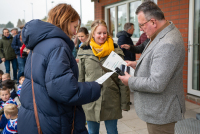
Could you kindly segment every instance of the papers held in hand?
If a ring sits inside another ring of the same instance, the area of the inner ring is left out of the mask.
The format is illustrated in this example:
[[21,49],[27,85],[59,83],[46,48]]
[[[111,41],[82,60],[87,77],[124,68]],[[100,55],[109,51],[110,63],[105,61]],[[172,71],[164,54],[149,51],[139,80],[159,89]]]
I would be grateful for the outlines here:
[[99,84],[101,84],[109,78],[114,72],[109,72],[105,74],[99,78],[94,82],[97,82]]
[[117,71],[115,69],[117,68],[123,72],[123,75],[125,71],[126,72],[130,74],[130,75],[134,75],[134,71],[135,71],[133,68],[129,67],[126,66],[127,63],[116,53],[113,51],[112,51],[104,63],[103,66],[104,67],[110,70],[112,70],[112,72],[109,72],[105,74],[96,80],[97,83],[101,84],[105,81],[115,72]]

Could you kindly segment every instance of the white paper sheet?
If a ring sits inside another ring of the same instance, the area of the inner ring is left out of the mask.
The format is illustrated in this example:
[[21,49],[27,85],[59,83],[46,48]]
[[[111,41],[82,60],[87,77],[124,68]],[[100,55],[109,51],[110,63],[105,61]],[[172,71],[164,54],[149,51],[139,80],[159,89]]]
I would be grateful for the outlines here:
[[[113,51],[112,51],[104,63],[103,66],[104,67],[111,70],[115,72],[115,68],[117,67],[120,68],[121,64],[126,65],[127,64],[118,54]],[[135,70],[131,67],[130,68],[130,75],[133,76],[134,76],[134,74]]]
[[100,84],[101,84],[109,78],[114,72],[109,72],[105,74],[99,78],[94,82],[96,82]]
[[[115,68],[118,67],[120,68],[121,64],[125,65],[127,64],[118,54],[113,51],[112,51],[104,63],[103,66],[104,67],[113,71],[114,72],[109,72],[105,74],[96,80],[97,83],[101,84],[107,80],[115,71],[116,73]],[[134,71],[135,71],[131,66],[130,69],[130,75],[133,76],[134,76]]]
[[112,51],[104,63],[103,66],[104,67],[111,70],[115,72],[115,68],[118,67],[120,68],[121,64],[127,65],[125,64],[127,64],[118,54],[113,51]]

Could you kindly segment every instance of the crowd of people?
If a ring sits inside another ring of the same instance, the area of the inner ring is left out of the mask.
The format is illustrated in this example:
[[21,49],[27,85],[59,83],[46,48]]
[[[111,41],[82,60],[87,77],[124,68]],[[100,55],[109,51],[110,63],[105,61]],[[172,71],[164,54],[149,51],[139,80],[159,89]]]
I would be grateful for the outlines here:
[[[80,27],[81,22],[80,17],[74,8],[67,4],[60,4],[51,9],[48,14],[48,18],[47,22],[39,20],[32,20],[25,25],[23,29],[19,32],[15,29],[11,30],[13,37],[8,29],[3,29],[3,37],[0,41],[0,58],[5,63],[6,72],[0,71],[0,115],[1,113],[0,128],[3,134],[12,134],[16,133],[25,134],[34,134],[38,133],[53,134],[92,134],[99,134],[100,122],[104,121],[106,128],[108,134],[118,134],[117,125],[118,119],[122,118],[122,111],[130,111],[130,91],[134,92],[134,104],[136,112],[140,118],[146,122],[149,134],[174,134],[174,128],[177,121],[182,119],[185,109],[182,78],[182,74],[185,52],[183,41],[180,33],[173,23],[166,20],[162,11],[154,2],[148,1],[141,4],[136,11],[140,30],[144,32],[135,46],[131,38],[134,31],[134,23],[125,23],[124,30],[117,33],[118,40],[117,45],[109,34],[107,26],[104,20],[95,20],[91,25],[91,33],[84,27]],[[102,66],[112,51],[113,51],[125,60],[127,65],[135,69],[134,76],[129,75],[126,71],[123,77],[114,72],[102,85],[94,81],[110,71]],[[11,80],[10,71],[10,62],[12,63],[13,73],[13,80]],[[142,53],[140,59],[136,61],[135,53]],[[88,130],[84,125],[88,124]]]

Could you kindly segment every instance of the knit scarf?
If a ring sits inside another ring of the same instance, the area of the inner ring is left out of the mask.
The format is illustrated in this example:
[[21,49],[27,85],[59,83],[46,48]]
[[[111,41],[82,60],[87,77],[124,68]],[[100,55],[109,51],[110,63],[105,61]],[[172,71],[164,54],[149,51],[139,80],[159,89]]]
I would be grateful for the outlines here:
[[109,55],[113,50],[114,52],[114,46],[112,38],[111,38],[109,35],[106,41],[107,42],[103,42],[105,43],[101,45],[101,46],[96,43],[93,38],[91,38],[90,45],[92,48],[92,50],[95,56],[96,56],[100,59],[99,60],[104,57]]

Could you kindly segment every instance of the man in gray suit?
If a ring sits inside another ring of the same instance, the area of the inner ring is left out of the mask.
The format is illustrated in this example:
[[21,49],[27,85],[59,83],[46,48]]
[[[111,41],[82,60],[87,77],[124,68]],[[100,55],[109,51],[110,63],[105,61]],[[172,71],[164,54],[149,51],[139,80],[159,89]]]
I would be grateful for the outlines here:
[[135,73],[133,77],[126,73],[125,72],[125,76],[118,76],[126,86],[127,84],[133,92],[134,90],[134,104],[137,115],[143,120],[147,122],[147,126],[149,134],[174,134],[174,128],[177,121],[181,120],[184,114],[185,110],[185,104],[184,95],[182,74],[185,56],[185,52],[184,43],[181,34],[178,30],[173,23],[166,20],[163,13],[159,7],[155,3],[148,1],[143,3],[137,8],[136,12],[138,19],[140,30],[145,32],[150,38],[150,40],[146,46],[139,60],[137,61],[127,61],[127,66],[135,67]]

